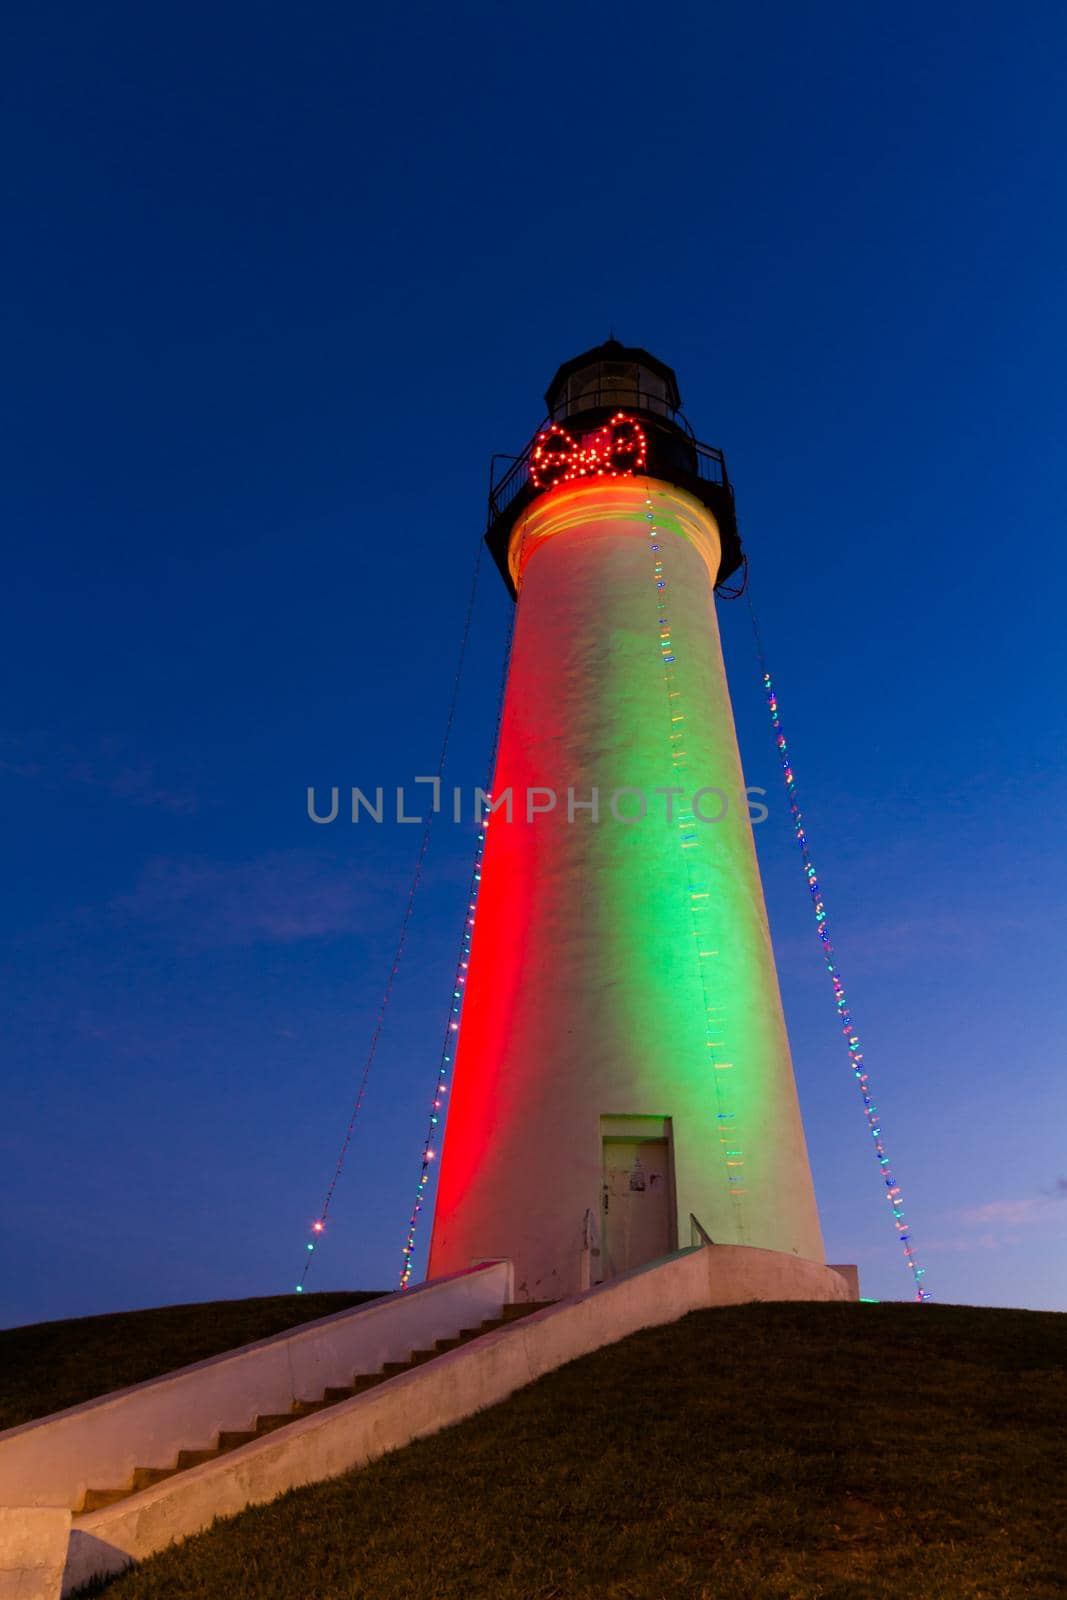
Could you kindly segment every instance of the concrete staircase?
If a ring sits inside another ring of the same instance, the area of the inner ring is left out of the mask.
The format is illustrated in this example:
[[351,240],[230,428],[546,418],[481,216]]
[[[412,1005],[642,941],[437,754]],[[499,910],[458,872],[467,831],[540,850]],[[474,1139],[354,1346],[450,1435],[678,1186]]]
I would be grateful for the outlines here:
[[456,1336],[438,1339],[431,1348],[413,1350],[406,1360],[385,1362],[375,1373],[356,1373],[349,1385],[326,1387],[320,1398],[297,1399],[286,1412],[260,1414],[248,1430],[221,1430],[210,1447],[180,1449],[173,1464],[168,1466],[138,1466],[124,1485],[107,1488],[88,1488],[75,1511],[76,1517],[103,1509],[192,1468],[201,1466],[256,1440],[285,1428],[294,1422],[337,1405],[525,1317],[544,1309],[553,1301],[505,1304],[499,1315],[484,1320],[476,1327],[461,1329]]

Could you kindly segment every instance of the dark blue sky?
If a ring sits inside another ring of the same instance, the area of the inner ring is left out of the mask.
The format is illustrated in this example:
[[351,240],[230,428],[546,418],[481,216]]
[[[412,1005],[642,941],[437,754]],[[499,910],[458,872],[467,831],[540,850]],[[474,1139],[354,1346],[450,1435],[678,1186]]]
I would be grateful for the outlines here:
[[[728,451],[759,609],[847,984],[931,1291],[940,1299],[1066,1308],[1063,664],[1067,24],[1060,6],[596,6],[592,8],[44,5],[9,15],[5,45],[3,640],[9,680],[0,745],[4,864],[3,1322],[288,1289],[332,1169],[396,936],[417,829],[314,828],[303,809],[307,784],[388,784],[434,768],[483,508],[488,455],[522,447],[556,364],[614,331],[674,363],[697,434]],[[311,1285],[394,1285],[448,1002],[472,836],[439,828],[364,1111]],[[867,1294],[909,1295],[833,1010],[782,795],[758,837],[829,1257],[860,1262]],[[470,785],[484,772],[510,601],[486,568],[453,747],[452,777]],[[748,782],[778,782],[746,614],[734,604],[721,617]]]

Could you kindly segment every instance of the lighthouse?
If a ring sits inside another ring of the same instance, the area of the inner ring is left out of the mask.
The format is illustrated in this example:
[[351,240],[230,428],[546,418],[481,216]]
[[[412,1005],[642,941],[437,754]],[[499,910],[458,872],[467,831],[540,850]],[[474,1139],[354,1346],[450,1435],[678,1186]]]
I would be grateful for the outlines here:
[[548,1300],[603,1282],[701,1239],[771,1249],[822,1264],[824,1253],[752,829],[762,811],[742,772],[716,618],[716,596],[743,564],[733,494],[722,452],[700,442],[683,416],[675,372],[646,351],[610,341],[561,365],[546,394],[547,418],[520,456],[492,476],[487,543],[517,607],[444,1140],[429,1263],[434,1277],[492,1258],[511,1258],[519,1297]]

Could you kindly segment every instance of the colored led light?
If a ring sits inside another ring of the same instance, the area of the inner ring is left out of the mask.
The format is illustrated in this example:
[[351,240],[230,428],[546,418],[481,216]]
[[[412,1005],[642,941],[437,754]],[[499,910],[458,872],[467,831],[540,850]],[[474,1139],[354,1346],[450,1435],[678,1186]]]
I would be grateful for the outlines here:
[[[399,1286],[401,1290],[408,1288],[414,1267],[414,1249],[418,1219],[423,1208],[423,1196],[429,1181],[429,1164],[437,1158],[429,1139],[440,1126],[439,1110],[447,1089],[447,1072],[453,1061],[454,1035],[458,1032],[461,1021],[465,979],[462,975],[469,967],[468,954],[481,880],[481,864],[489,818],[487,812],[481,823],[472,871],[464,933],[462,937],[442,1055],[429,1116],[429,1129],[423,1150],[420,1173],[402,1256]],[[491,803],[487,794],[485,804]]]
[[583,477],[627,476],[644,471],[647,460],[647,441],[644,429],[638,421],[619,411],[611,420],[579,443],[563,428],[554,422],[537,435],[530,455],[529,476],[536,489],[548,490],[563,482],[572,482]]
[[780,718],[778,701],[769,672],[764,665],[763,682],[797,840],[814,907],[817,932],[822,945],[852,1069],[860,1087],[865,1116],[891,1203],[896,1226],[916,1288],[916,1298],[923,1302],[932,1299],[920,1281],[926,1271],[916,1263],[899,1193],[882,1140],[882,1126],[875,1106],[868,1092],[869,1078],[861,1063],[860,1041],[848,1008],[831,941],[827,914],[810,852],[798,802],[795,776]]

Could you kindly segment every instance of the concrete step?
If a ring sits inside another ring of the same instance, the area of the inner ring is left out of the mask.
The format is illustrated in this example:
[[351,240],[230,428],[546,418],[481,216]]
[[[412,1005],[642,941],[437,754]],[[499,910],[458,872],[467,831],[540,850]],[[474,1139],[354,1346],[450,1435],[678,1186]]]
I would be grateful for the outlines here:
[[[328,1408],[333,1402],[325,1398],[317,1400],[302,1399],[295,1402],[292,1408],[294,1419],[314,1414],[323,1409]],[[351,1390],[347,1393],[355,1392]]]
[[257,1436],[255,1429],[249,1430],[224,1430],[218,1434],[218,1447],[221,1454],[240,1447],[254,1440]]
[[486,1320],[476,1328],[461,1328],[456,1344],[461,1344],[508,1325],[546,1307],[555,1302],[523,1302],[503,1307],[500,1315]]
[[76,1515],[102,1509],[126,1497],[133,1492],[132,1486],[126,1486],[118,1489],[104,1490],[88,1489]]
[[292,1423],[295,1419],[291,1410],[284,1413],[266,1414],[258,1416],[256,1420],[255,1433],[257,1438]]
[[168,1467],[138,1467],[134,1470],[128,1492],[135,1492],[152,1486],[174,1475],[179,1469],[178,1464]]
[[557,1302],[553,1301],[540,1301],[538,1302],[517,1302],[505,1306],[502,1311],[502,1321],[507,1322],[519,1320],[536,1312],[546,1309]]
[[177,1455],[176,1470],[180,1471],[201,1465],[218,1457],[222,1452],[221,1448],[217,1446],[213,1448],[197,1449],[182,1449]]
[[358,1394],[377,1386],[386,1380],[386,1374],[380,1373],[361,1375],[354,1380],[353,1387],[353,1393]]

